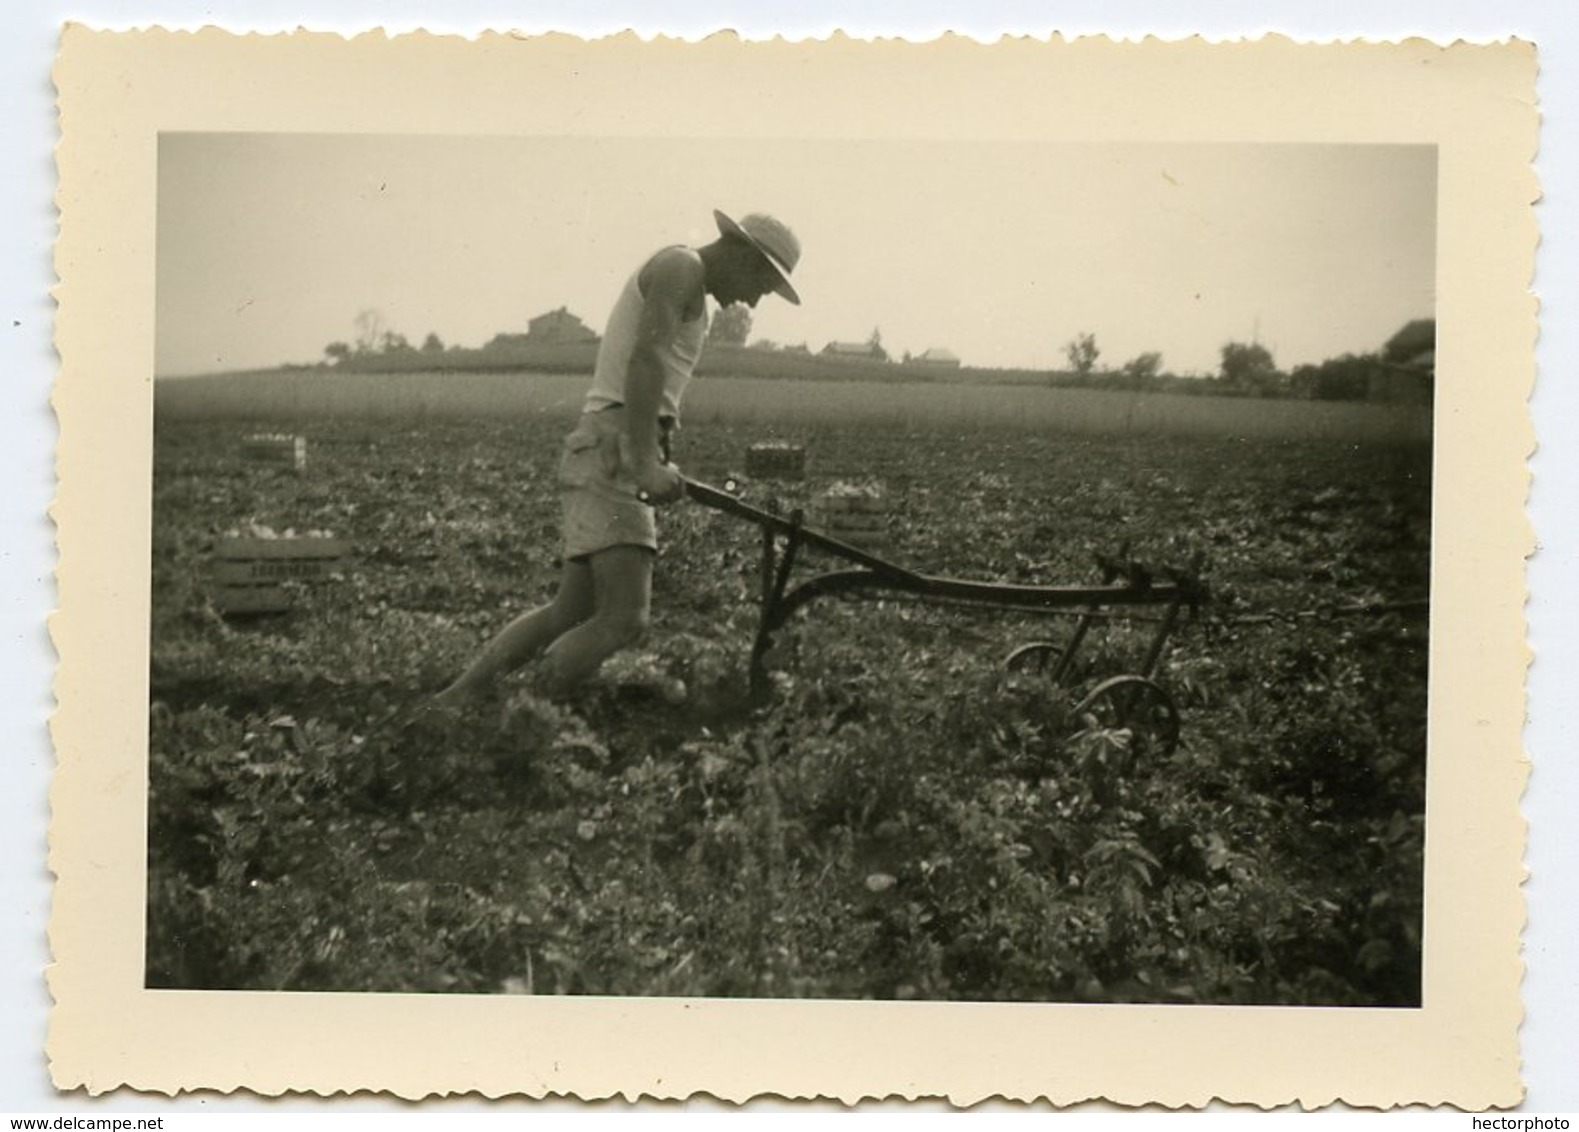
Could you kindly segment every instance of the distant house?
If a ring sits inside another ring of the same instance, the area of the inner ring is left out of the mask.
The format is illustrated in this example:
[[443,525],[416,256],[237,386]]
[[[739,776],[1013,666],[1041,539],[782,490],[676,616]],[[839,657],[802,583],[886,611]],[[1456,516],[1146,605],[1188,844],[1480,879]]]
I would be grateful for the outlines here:
[[883,360],[885,356],[878,345],[872,342],[851,343],[845,342],[828,342],[821,351],[821,356],[845,359],[866,359]]
[[1397,364],[1414,364],[1428,355],[1433,355],[1436,342],[1435,322],[1431,319],[1417,319],[1409,322],[1389,339],[1383,349],[1383,356],[1386,361]]
[[1409,322],[1389,339],[1383,348],[1381,358],[1372,368],[1368,381],[1367,400],[1374,402],[1410,404],[1430,404],[1433,400],[1435,372],[1435,321],[1428,318]]
[[958,368],[962,365],[959,357],[947,349],[941,348],[932,348],[911,359],[913,363],[923,365],[942,368]]
[[597,340],[597,334],[586,326],[579,317],[569,312],[565,307],[529,319],[526,341],[530,345],[588,342]]

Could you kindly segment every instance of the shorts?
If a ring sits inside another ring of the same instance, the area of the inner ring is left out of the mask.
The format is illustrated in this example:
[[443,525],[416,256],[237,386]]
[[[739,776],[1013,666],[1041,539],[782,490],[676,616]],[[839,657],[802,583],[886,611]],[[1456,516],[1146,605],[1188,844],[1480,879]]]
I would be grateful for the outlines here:
[[612,546],[633,545],[658,550],[654,508],[640,500],[633,472],[622,458],[620,441],[624,430],[624,409],[614,407],[582,414],[577,425],[563,443],[558,475],[562,501],[563,558],[576,561]]

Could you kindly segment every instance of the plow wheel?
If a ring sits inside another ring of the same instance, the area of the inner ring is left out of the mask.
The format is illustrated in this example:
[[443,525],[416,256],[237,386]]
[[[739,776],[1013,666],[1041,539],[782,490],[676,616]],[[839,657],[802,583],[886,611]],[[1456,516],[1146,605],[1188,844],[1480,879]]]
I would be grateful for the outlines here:
[[1177,748],[1181,724],[1177,709],[1168,693],[1155,682],[1139,675],[1121,675],[1099,683],[1077,706],[1074,713],[1089,724],[1108,729],[1128,729],[1131,734],[1131,748],[1137,755],[1166,758]]
[[1064,652],[1062,645],[1048,641],[1034,641],[1016,647],[1004,660],[1004,667],[1007,672],[1019,675],[1050,676],[1054,673]]

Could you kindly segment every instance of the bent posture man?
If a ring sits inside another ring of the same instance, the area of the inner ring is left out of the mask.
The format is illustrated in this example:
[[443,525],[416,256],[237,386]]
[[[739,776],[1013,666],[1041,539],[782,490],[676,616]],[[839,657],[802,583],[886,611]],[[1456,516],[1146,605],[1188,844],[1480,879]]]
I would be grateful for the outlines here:
[[719,239],[700,248],[669,246],[650,257],[626,283],[609,318],[580,420],[564,443],[558,472],[563,504],[564,565],[558,593],[550,603],[514,620],[489,642],[465,671],[433,701],[442,707],[461,705],[499,676],[541,656],[545,658],[544,686],[550,693],[562,693],[592,675],[608,656],[641,640],[648,623],[652,571],[657,544],[654,505],[672,502],[683,495],[683,481],[669,459],[668,438],[678,421],[682,396],[702,350],[708,322],[706,295],[723,308],[739,301],[751,306],[771,291],[798,305],[799,299],[788,278],[800,258],[799,242],[789,228],[773,217],[756,213],[736,221],[715,210]]

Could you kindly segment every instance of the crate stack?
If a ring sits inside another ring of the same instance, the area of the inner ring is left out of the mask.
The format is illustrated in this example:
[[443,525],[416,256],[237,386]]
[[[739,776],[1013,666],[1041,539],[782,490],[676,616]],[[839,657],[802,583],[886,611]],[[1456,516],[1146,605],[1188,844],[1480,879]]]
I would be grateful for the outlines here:
[[213,565],[213,599],[216,607],[224,614],[282,613],[293,609],[302,584],[329,578],[344,569],[351,552],[350,542],[325,531],[310,531],[299,535],[291,529],[278,534],[266,527],[251,526],[246,532],[230,532],[216,543]]
[[839,540],[865,550],[881,552],[890,549],[890,503],[885,489],[881,484],[837,482],[822,492],[813,501],[810,518],[812,526]]
[[305,472],[307,455],[305,436],[282,434],[252,434],[243,439],[241,447],[241,457],[248,463],[261,464],[298,473]]
[[[351,542],[325,530],[275,530],[254,520],[247,520],[215,541],[208,572],[209,594],[215,608],[226,616],[287,613],[295,609],[308,586],[341,575],[348,567],[353,548]],[[259,432],[242,436],[237,453],[243,463],[300,475],[307,470],[307,439],[300,434]],[[277,480],[266,480],[255,485],[268,493],[285,497],[277,501],[288,509],[294,491]]]
[[749,477],[765,480],[800,480],[804,478],[806,465],[806,446],[785,442],[767,442],[749,445],[746,456],[746,472]]

